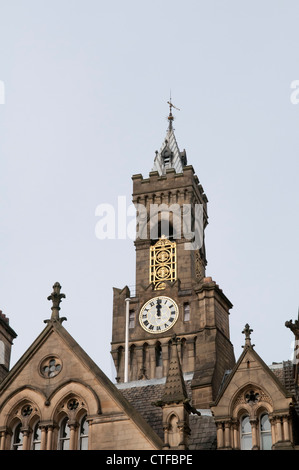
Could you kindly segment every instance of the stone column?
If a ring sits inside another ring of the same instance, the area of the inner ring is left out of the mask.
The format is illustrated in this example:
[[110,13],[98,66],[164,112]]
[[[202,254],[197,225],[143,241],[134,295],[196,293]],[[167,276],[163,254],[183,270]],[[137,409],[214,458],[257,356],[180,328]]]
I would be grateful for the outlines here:
[[30,432],[28,428],[27,429],[23,429],[21,430],[23,434],[23,439],[22,450],[28,450],[29,440],[29,436]]
[[77,449],[76,442],[76,433],[77,423],[69,423],[70,431],[70,445],[69,450],[75,450]]
[[156,356],[155,345],[150,344],[148,348],[149,356],[149,379],[155,378],[156,374]]
[[40,426],[41,432],[41,450],[46,450],[47,446],[46,447],[47,434],[47,430],[46,426]]
[[222,422],[218,422],[216,423],[217,431],[217,449],[225,447],[224,446],[224,437],[223,424]]
[[259,444],[257,438],[257,420],[250,420],[251,427],[252,431],[252,450],[258,450],[259,448]]
[[191,339],[187,339],[186,342],[186,351],[187,361],[185,362],[186,366],[186,370],[185,368],[184,372],[194,371],[195,367],[194,347],[194,340],[193,338]]
[[143,363],[143,346],[141,345],[135,347],[136,359],[137,366],[136,369],[136,379],[139,380],[141,374],[143,375],[144,368]]
[[275,444],[277,440],[276,437],[276,431],[275,422],[276,424],[275,418],[271,417],[269,417],[269,420],[271,425],[271,429],[272,445],[274,445]]
[[276,417],[276,432],[277,442],[283,441],[282,440],[282,428],[281,419],[280,417]]
[[233,434],[233,449],[238,449],[240,448],[239,437],[239,424],[237,420],[234,420],[232,424]]
[[284,441],[290,441],[289,423],[289,419],[288,415],[284,415],[282,419],[283,419],[283,429]]
[[46,447],[47,445],[47,450],[52,450],[52,445],[53,429],[53,425],[49,425],[48,427],[47,434],[47,442]]
[[230,430],[231,422],[229,421],[225,421],[224,425],[225,429],[224,434],[225,443],[224,443],[226,448],[227,448],[231,447],[231,443],[230,436],[231,428]]
[[0,437],[0,450],[4,450],[5,448],[5,443],[6,433],[4,429],[2,432],[1,430]]

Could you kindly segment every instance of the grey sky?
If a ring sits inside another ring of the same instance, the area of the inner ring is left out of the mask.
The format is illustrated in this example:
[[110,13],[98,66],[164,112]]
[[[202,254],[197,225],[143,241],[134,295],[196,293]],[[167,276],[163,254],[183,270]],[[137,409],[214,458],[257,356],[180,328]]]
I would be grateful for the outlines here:
[[112,288],[135,284],[135,252],[132,240],[98,240],[95,235],[95,208],[102,203],[116,204],[118,196],[126,196],[130,205],[132,189],[131,174],[142,173],[145,177],[152,168],[155,151],[160,148],[166,132],[169,92],[180,111],[176,111],[174,126],[179,147],[187,151],[188,163],[193,165],[209,200],[209,225],[206,231],[207,272],[219,285],[234,305],[230,318],[231,338],[238,358],[244,338],[241,332],[247,321],[253,330],[252,339],[256,350],[267,363],[290,359],[292,335],[284,326],[284,321],[296,318],[298,306],[298,194],[299,106],[291,103],[291,82],[299,79],[299,4],[295,1],[176,1],[59,1],[43,2],[30,0],[9,2],[1,0],[0,5],[0,80],[5,84],[5,104],[0,104],[0,307],[18,334],[13,347],[13,363],[21,356],[44,327],[43,320],[50,317],[50,303],[46,300],[55,281],[59,281],[65,294],[61,314],[69,319],[64,326],[111,379],[115,376],[110,355],[112,312]]

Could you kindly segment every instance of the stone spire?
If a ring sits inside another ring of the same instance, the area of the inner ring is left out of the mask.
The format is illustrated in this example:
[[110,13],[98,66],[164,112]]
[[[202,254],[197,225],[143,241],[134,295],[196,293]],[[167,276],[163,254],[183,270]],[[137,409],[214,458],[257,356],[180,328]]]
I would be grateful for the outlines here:
[[172,104],[171,99],[167,102],[169,105],[170,109],[168,117],[168,121],[169,123],[166,136],[162,145],[159,152],[156,150],[156,155],[154,160],[154,164],[153,171],[158,171],[159,175],[165,174],[167,169],[173,168],[178,173],[182,173],[183,167],[187,165],[186,151],[181,152],[178,146],[175,136],[173,127],[173,123],[174,117],[172,113],[172,108],[179,110],[179,108],[177,108]]
[[171,353],[169,367],[163,395],[160,401],[152,404],[162,408],[162,413],[164,436],[164,448],[174,448],[184,450],[188,448],[188,438],[190,434],[189,419],[189,413],[195,413],[200,415],[200,412],[194,409],[190,404],[183,375],[178,352],[178,347],[179,339],[175,334],[171,340]]
[[152,404],[162,407],[166,405],[175,404],[183,404],[189,412],[194,411],[190,404],[183,375],[180,361],[178,351],[178,345],[180,340],[175,333],[171,340],[171,350],[169,366],[166,381],[163,395],[159,401]]
[[58,321],[60,324],[61,322],[67,319],[64,317],[60,318],[59,316],[60,306],[61,300],[66,297],[65,294],[64,294],[60,292],[61,288],[61,285],[57,281],[53,286],[53,292],[47,298],[47,299],[52,301],[52,305],[51,310],[52,310],[51,319],[49,320],[45,320],[45,322],[49,322],[49,321],[53,322]]
[[169,366],[165,387],[163,397],[162,395],[161,401],[165,404],[184,402],[188,401],[188,397],[185,383],[179,358],[178,351],[178,344],[180,340],[175,334],[171,340],[171,350]]

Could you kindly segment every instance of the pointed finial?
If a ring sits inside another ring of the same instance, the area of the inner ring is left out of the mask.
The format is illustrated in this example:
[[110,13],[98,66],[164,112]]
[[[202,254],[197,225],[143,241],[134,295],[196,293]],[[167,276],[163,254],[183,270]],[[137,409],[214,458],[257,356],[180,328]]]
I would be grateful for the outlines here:
[[243,329],[242,333],[245,334],[245,346],[242,347],[252,347],[255,346],[251,344],[251,340],[250,335],[253,331],[254,330],[250,329],[249,324],[246,324],[244,330]]
[[172,108],[176,108],[175,109],[180,111],[180,109],[174,106],[171,100],[171,92],[170,95],[170,100],[166,102],[169,104],[169,114],[168,118],[169,122],[169,130],[173,129],[172,128],[172,123],[174,119],[173,115],[172,114]]
[[65,294],[64,294],[60,292],[61,288],[61,285],[57,281],[53,286],[53,291],[50,296],[47,297],[47,299],[52,301],[52,306],[51,308],[52,312],[51,317],[51,321],[57,321],[61,322],[67,318],[64,317],[60,319],[59,317],[60,303],[62,299],[66,297]]

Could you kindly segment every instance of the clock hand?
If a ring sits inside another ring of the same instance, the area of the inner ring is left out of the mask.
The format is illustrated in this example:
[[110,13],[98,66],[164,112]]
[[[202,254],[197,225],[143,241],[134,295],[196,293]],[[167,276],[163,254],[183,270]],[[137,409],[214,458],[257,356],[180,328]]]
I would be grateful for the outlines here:
[[161,299],[157,299],[156,310],[157,308],[157,317],[161,317],[161,307],[162,309],[161,303]]

